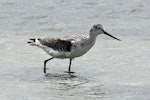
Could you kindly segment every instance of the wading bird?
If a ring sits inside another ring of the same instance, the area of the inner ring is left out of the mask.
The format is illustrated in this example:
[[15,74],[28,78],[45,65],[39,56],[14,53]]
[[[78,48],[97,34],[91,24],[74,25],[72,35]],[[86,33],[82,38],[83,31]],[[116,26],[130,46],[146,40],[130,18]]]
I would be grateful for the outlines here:
[[60,59],[68,58],[70,60],[69,67],[67,72],[70,73],[74,73],[72,72],[71,71],[71,67],[72,59],[79,57],[85,54],[91,48],[92,48],[95,43],[96,39],[96,37],[100,34],[104,34],[109,36],[117,40],[121,41],[121,40],[115,37],[108,33],[104,30],[102,25],[100,24],[95,24],[97,25],[93,25],[89,32],[89,36],[66,36],[57,38],[49,37],[34,38],[30,39],[31,40],[26,43],[28,43],[32,46],[36,46],[43,49],[43,50],[51,56],[52,57],[44,61],[44,73],[46,73],[46,63],[51,60],[55,58],[62,58]]

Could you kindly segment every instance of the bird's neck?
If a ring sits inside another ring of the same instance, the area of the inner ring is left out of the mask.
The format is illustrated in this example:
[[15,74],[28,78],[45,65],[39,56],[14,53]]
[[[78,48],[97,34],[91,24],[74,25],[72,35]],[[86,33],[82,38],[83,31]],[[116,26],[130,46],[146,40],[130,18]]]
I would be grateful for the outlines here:
[[89,36],[89,41],[94,42],[96,41],[97,35],[92,33],[90,33]]

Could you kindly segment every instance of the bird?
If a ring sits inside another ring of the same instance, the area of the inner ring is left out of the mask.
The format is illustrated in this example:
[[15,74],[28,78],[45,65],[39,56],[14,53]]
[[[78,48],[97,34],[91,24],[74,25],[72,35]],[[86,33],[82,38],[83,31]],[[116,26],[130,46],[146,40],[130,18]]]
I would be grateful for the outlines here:
[[121,41],[121,40],[117,38],[105,31],[102,25],[100,24],[94,24],[91,28],[88,36],[81,35],[69,36],[55,37],[51,37],[47,36],[47,37],[34,38],[30,38],[27,42],[30,46],[36,46],[42,49],[48,54],[51,56],[49,59],[44,60],[44,68],[43,70],[46,75],[46,66],[47,62],[55,58],[62,59],[69,59],[69,62],[68,71],[64,71],[68,73],[75,73],[71,71],[72,60],[83,55],[89,51],[94,45],[96,41],[97,36],[101,34],[104,34],[119,41]]

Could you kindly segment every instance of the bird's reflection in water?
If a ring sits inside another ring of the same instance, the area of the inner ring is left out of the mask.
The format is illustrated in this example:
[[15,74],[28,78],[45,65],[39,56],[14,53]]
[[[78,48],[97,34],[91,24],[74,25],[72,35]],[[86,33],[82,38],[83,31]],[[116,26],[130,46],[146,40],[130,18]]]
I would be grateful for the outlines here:
[[79,76],[77,76],[73,74],[51,74],[47,73],[46,75],[45,73],[46,79],[45,81],[49,82],[48,81],[51,83],[55,83],[53,84],[57,85],[57,88],[54,89],[61,90],[67,90],[74,89],[81,86],[82,85],[83,85],[89,82],[89,81],[91,81],[86,78]]
[[77,76],[73,74],[52,74],[48,73],[44,75],[47,77],[45,78],[50,79],[56,79],[65,80],[70,79],[78,77]]

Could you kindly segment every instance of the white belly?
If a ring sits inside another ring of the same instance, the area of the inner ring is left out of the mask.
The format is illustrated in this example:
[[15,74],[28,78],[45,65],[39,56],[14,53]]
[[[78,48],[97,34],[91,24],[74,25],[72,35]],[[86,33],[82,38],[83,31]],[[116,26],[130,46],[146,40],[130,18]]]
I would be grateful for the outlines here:
[[58,58],[70,58],[71,52],[59,51],[57,51],[47,47],[44,47],[43,50],[53,57]]

